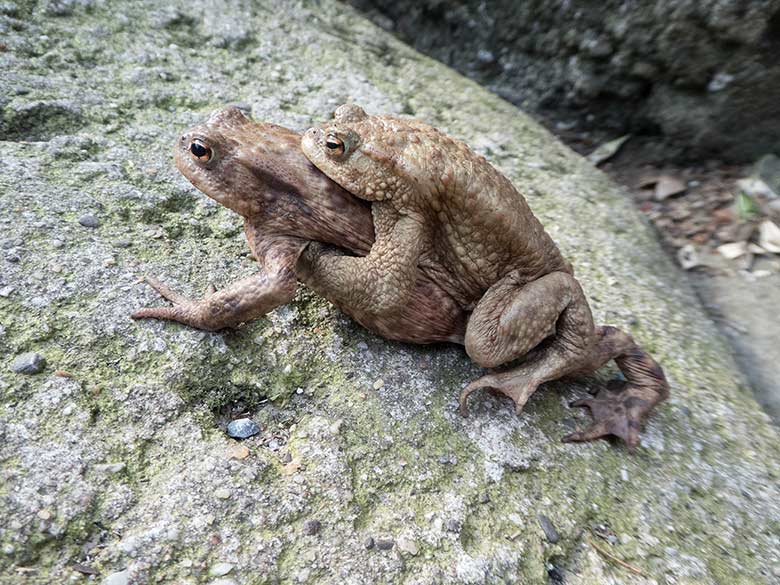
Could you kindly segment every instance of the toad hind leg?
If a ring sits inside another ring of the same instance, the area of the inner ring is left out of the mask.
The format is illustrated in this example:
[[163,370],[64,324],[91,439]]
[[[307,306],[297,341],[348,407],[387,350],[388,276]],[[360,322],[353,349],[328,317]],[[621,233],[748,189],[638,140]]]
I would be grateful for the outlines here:
[[627,380],[612,380],[593,397],[572,402],[571,406],[588,407],[595,421],[589,428],[572,433],[563,438],[564,442],[588,441],[611,434],[617,436],[625,441],[630,452],[634,451],[639,442],[639,431],[644,418],[656,404],[669,397],[669,387],[662,368],[649,354],[637,346],[631,336],[611,326],[603,326],[596,329],[598,340],[586,362],[577,369],[577,373],[589,373],[599,368],[611,359],[615,361]]
[[487,291],[473,312],[467,326],[464,346],[471,359],[483,367],[495,367],[522,357],[548,337],[549,339],[531,359],[508,371],[488,374],[469,384],[462,392],[460,398],[460,410],[464,417],[467,413],[467,400],[470,394],[479,388],[492,388],[509,397],[515,402],[517,413],[521,411],[527,400],[540,384],[559,378],[576,369],[590,353],[596,339],[591,313],[579,283],[569,273],[554,272],[525,284],[517,272],[511,272]]

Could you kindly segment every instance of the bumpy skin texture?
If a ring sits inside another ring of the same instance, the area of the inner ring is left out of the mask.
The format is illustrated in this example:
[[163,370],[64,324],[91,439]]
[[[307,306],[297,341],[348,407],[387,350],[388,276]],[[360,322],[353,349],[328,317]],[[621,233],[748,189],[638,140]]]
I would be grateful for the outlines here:
[[469,394],[478,388],[492,388],[512,398],[519,412],[539,384],[567,375],[588,373],[614,359],[627,378],[574,405],[589,407],[596,421],[589,429],[566,436],[565,441],[590,440],[611,434],[621,437],[632,450],[638,443],[641,422],[654,405],[669,395],[662,368],[627,335],[611,327],[595,327],[587,302],[570,266],[509,180],[466,146],[419,122],[385,116],[368,117],[359,107],[347,105],[337,109],[335,123],[308,131],[303,137],[279,126],[254,122],[234,107],[214,113],[207,122],[183,134],[173,151],[178,169],[201,191],[244,217],[248,242],[261,267],[261,272],[198,300],[187,299],[151,277],[146,281],[174,306],[139,309],[132,317],[166,319],[209,330],[231,327],[260,316],[293,298],[298,280],[329,299],[357,321],[386,338],[414,343],[453,342],[464,345],[469,356],[481,366],[496,367],[524,358],[518,366],[486,375],[466,387],[460,398],[464,415]]
[[414,293],[418,276],[424,272],[469,315],[464,341],[467,354],[483,367],[496,367],[526,357],[520,365],[499,373],[489,373],[466,387],[461,396],[461,410],[465,415],[468,396],[478,388],[492,388],[514,399],[518,413],[539,384],[571,374],[593,371],[614,358],[627,380],[599,392],[596,397],[573,403],[590,408],[596,422],[589,429],[566,436],[565,441],[590,440],[611,434],[621,437],[633,451],[639,440],[639,430],[645,416],[670,391],[661,367],[626,334],[612,327],[595,327],[586,298],[569,265],[513,185],[483,158],[458,141],[421,122],[389,116],[369,116],[356,105],[345,105],[336,110],[334,122],[305,132],[302,142],[303,153],[325,174],[358,198],[371,202],[376,240],[366,257],[346,256],[314,242],[304,251],[308,277],[324,295],[343,307],[384,318],[401,314]]
[[[212,113],[208,121],[184,133],[174,147],[174,157],[178,168],[200,191],[244,217],[247,240],[261,268],[259,273],[197,300],[186,299],[152,277],[145,280],[174,305],[170,307],[143,308],[132,314],[133,318],[168,319],[206,330],[220,330],[257,318],[292,299],[299,279],[316,291],[324,293],[307,275],[310,271],[301,253],[312,240],[337,246],[341,254],[365,255],[373,247],[374,235],[370,206],[351,195],[319,171],[303,155],[300,148],[300,135],[283,127],[251,120],[234,106]],[[467,314],[428,276],[422,271],[416,279],[407,306],[392,316],[380,316],[331,300],[361,324],[387,338],[414,343],[452,342],[463,343]],[[209,150],[208,160],[200,160],[192,151],[193,143]]]

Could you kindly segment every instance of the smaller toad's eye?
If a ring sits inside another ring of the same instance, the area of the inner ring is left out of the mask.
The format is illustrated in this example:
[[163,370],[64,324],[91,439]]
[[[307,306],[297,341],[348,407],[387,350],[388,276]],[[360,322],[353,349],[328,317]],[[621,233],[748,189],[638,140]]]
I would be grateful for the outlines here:
[[339,156],[343,154],[345,150],[345,146],[343,141],[334,134],[327,134],[325,141],[325,146],[333,152],[331,153]]
[[206,145],[202,140],[198,139],[194,139],[190,145],[189,150],[194,157],[198,160],[205,163],[210,161],[213,155],[211,148]]

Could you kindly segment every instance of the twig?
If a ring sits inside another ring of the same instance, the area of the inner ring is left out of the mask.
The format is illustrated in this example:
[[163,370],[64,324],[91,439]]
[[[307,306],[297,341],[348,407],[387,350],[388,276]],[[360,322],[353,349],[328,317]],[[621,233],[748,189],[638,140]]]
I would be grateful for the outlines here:
[[624,568],[635,574],[646,577],[648,576],[639,569],[622,560],[596,544],[591,538],[587,537],[586,540],[592,547],[602,555]]

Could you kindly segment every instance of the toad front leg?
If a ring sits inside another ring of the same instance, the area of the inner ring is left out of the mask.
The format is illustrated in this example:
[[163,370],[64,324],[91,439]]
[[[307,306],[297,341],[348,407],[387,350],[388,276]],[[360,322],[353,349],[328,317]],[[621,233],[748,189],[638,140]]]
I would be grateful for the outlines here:
[[264,270],[258,274],[233,283],[224,289],[210,293],[202,299],[192,300],[177,293],[167,286],[152,278],[146,277],[145,281],[165,298],[173,303],[173,307],[143,308],[131,314],[132,319],[152,318],[174,321],[200,329],[212,331],[235,326],[261,316],[275,308],[292,300],[297,287],[295,264],[306,242],[294,239],[272,241],[262,248],[265,253],[263,257]]
[[315,243],[310,244],[303,256],[301,265],[306,272],[300,275],[317,292],[348,311],[351,310],[372,315],[387,316],[401,313],[415,288],[417,273],[417,263],[420,253],[423,234],[422,221],[410,216],[400,216],[390,207],[381,203],[374,203],[372,207],[376,236],[376,240],[367,256],[363,257],[345,256],[331,253],[324,247]]
[[656,404],[668,396],[668,386],[661,368],[649,355],[636,346],[631,337],[612,327],[594,327],[590,310],[579,283],[568,273],[554,272],[524,285],[516,281],[516,275],[511,273],[489,289],[474,311],[468,324],[465,342],[467,352],[474,361],[485,367],[494,367],[519,358],[538,346],[534,355],[517,367],[504,372],[488,374],[468,385],[460,396],[461,413],[466,415],[468,395],[480,388],[492,388],[512,398],[519,413],[539,384],[574,373],[589,373],[614,358],[628,381],[612,383],[593,398],[576,401],[571,405],[589,407],[596,421],[590,428],[570,434],[563,441],[586,441],[610,435],[622,438],[632,452],[639,441],[639,430],[644,418]]

